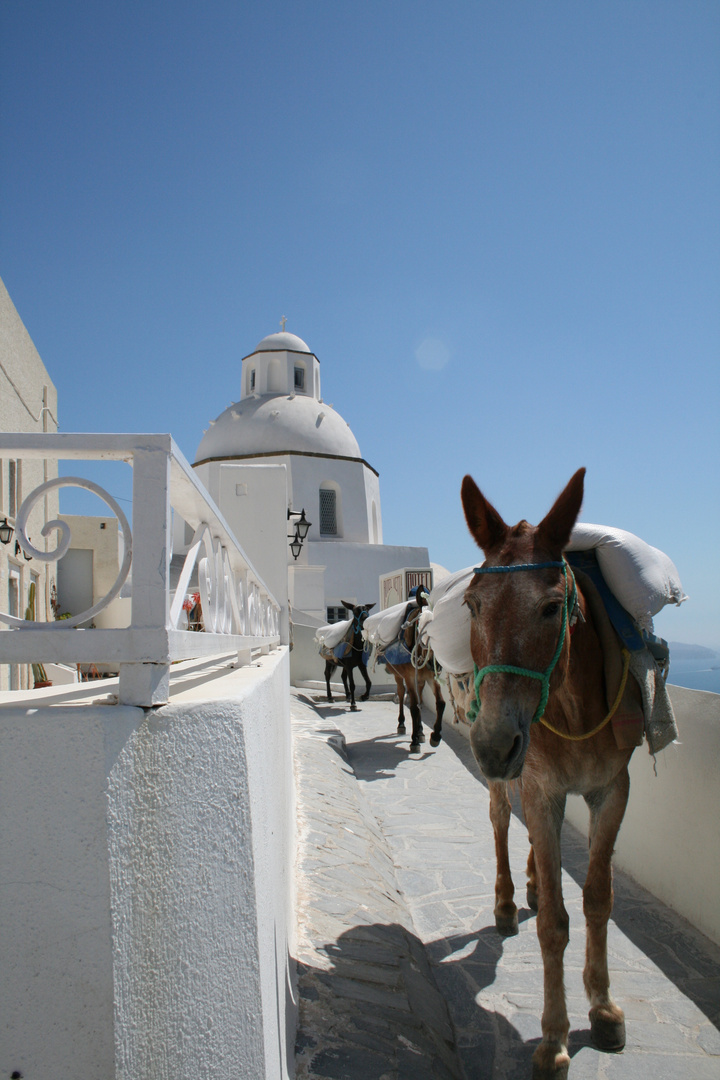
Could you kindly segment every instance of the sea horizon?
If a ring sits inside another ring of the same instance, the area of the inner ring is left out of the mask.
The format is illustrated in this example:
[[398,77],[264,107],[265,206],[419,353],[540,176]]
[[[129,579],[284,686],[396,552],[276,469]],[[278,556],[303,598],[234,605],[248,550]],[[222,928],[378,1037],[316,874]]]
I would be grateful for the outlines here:
[[720,694],[720,655],[698,659],[682,659],[673,664],[673,654],[671,645],[670,658],[670,669],[667,682],[672,685]]

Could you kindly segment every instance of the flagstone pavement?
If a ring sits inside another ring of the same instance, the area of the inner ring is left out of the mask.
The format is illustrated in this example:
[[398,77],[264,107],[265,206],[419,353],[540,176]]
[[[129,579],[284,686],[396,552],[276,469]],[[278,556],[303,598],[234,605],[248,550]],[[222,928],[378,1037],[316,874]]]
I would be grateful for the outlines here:
[[[343,702],[325,703],[317,692],[293,690],[292,708],[300,835],[297,874],[299,1027],[296,1048],[296,1080],[530,1080],[532,1053],[541,1036],[542,968],[533,915],[524,904],[524,868],[528,850],[526,832],[518,816],[513,817],[510,834],[511,856],[520,916],[519,935],[503,939],[496,933],[493,920],[494,848],[488,813],[488,795],[463,734],[453,724],[449,707],[442,744],[412,757],[408,754],[409,736],[395,735],[397,707],[392,701],[371,699],[352,714]],[[720,949],[625,875],[615,872],[615,906],[608,936],[612,994],[626,1012],[627,1046],[621,1054],[600,1053],[592,1046],[581,974],[584,949],[581,885],[587,860],[585,838],[566,823],[563,834],[564,892],[570,920],[570,943],[566,952],[566,986],[571,1028],[569,1080],[720,1080]],[[423,708],[426,730],[433,713]]]

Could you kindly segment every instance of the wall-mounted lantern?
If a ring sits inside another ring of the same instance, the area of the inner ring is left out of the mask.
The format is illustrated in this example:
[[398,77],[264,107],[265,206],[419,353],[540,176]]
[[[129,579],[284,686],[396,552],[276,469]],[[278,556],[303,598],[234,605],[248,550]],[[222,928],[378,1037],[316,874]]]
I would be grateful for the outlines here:
[[0,543],[7,546],[11,541],[14,530],[8,521],[6,516],[1,523],[0,521]]
[[299,557],[303,543],[312,524],[306,519],[304,509],[300,512],[295,512],[288,508],[287,515],[288,522],[293,515],[299,517],[299,521],[295,523],[295,533],[287,536],[291,542],[289,546],[295,560]]

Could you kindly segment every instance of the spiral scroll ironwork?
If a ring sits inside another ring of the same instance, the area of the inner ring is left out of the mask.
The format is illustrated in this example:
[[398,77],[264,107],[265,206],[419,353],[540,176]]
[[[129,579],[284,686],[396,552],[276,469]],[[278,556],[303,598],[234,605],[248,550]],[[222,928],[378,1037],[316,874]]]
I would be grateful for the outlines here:
[[58,477],[42,483],[26,497],[19,509],[16,519],[16,533],[21,547],[25,553],[42,562],[52,562],[60,560],[68,551],[71,541],[71,529],[67,522],[57,518],[46,522],[41,531],[42,536],[47,537],[54,531],[59,533],[58,546],[51,552],[42,551],[34,546],[27,535],[27,527],[29,516],[34,506],[51,489],[70,486],[83,488],[95,494],[108,505],[117,517],[122,532],[124,547],[124,558],[115,582],[106,595],[90,608],[79,614],[58,622],[41,623],[18,618],[0,611],[0,621],[17,628],[41,627],[51,629],[66,629],[88,622],[100,611],[109,605],[118,595],[129,574],[132,560],[132,536],[127,518],[115,499],[101,487],[92,481],[78,477]]

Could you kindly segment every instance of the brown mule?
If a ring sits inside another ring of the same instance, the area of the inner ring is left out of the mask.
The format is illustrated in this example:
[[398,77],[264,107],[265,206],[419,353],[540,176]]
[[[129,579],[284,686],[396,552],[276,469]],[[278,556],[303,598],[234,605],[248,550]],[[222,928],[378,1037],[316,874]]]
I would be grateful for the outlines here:
[[398,639],[410,653],[412,660],[406,663],[396,663],[386,662],[386,670],[395,677],[399,707],[397,732],[405,735],[404,699],[406,694],[412,722],[410,753],[419,753],[421,745],[425,738],[422,728],[421,713],[422,694],[425,686],[429,685],[433,691],[436,707],[436,719],[430,737],[430,745],[437,748],[442,738],[442,720],[445,707],[445,701],[436,675],[433,655],[430,649],[419,644],[417,640],[418,620],[423,607],[427,605],[427,593],[422,587],[418,587],[417,597],[418,607],[407,619]]
[[607,715],[601,647],[587,599],[561,556],[581,507],[585,469],[576,473],[537,528],[523,521],[510,528],[467,475],[462,483],[462,501],[468,527],[487,559],[474,575],[464,597],[471,613],[471,652],[476,664],[470,741],[475,756],[490,784],[490,812],[497,854],[495,924],[502,934],[518,933],[507,840],[510,809],[506,782],[518,779],[531,845],[528,867],[528,904],[537,910],[537,928],[544,964],[543,1037],[533,1056],[534,1080],[557,1080],[567,1075],[569,1026],[563,980],[563,957],[568,938],[569,921],[562,897],[560,835],[567,793],[581,793],[590,809],[590,857],[583,893],[587,938],[584,984],[590,1003],[591,1036],[598,1048],[619,1051],[625,1043],[624,1014],[610,996],[607,957],[607,925],[613,902],[611,856],[629,795],[628,763],[633,749],[618,749],[611,726],[602,722]]

